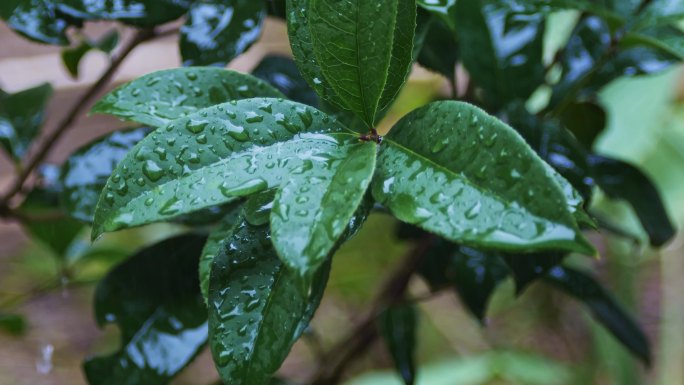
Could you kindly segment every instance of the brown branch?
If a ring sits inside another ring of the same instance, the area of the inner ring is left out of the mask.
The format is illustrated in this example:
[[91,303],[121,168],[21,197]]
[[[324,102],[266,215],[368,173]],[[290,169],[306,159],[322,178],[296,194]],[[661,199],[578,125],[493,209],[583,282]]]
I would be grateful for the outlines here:
[[434,236],[428,235],[408,253],[401,265],[397,268],[386,283],[382,287],[370,309],[352,329],[334,346],[325,355],[317,370],[307,383],[311,385],[335,385],[339,382],[345,370],[350,364],[361,356],[378,337],[378,331],[376,327],[376,321],[379,315],[388,307],[402,300],[410,280],[432,243]]
[[94,85],[90,87],[86,93],[79,98],[68,112],[65,117],[57,126],[40,144],[38,148],[19,174],[14,182],[0,201],[0,207],[8,208],[12,198],[23,190],[25,184],[33,172],[45,159],[65,132],[71,128],[76,119],[86,112],[93,100],[109,83],[116,72],[133,50],[142,43],[158,36],[165,36],[174,32],[174,30],[164,31],[157,33],[151,29],[139,30],[134,37],[125,45],[122,48],[119,54],[112,58],[109,66]]

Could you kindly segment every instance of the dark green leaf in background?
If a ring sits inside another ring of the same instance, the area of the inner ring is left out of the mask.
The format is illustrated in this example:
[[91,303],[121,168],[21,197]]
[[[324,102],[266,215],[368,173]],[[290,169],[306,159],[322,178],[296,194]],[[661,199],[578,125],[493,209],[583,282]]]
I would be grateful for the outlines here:
[[640,170],[625,162],[596,155],[591,155],[588,159],[592,174],[598,186],[611,198],[625,200],[633,207],[653,246],[662,246],[676,235],[676,230],[667,212],[660,194],[651,180]]
[[492,107],[498,107],[517,99],[526,100],[545,80],[545,68],[542,60],[545,25],[544,16],[539,14],[519,14],[510,12],[506,7],[501,7],[490,1],[478,0],[459,0],[456,4],[456,26],[463,63],[473,81],[484,90],[484,101]]
[[[223,249],[214,259],[209,290],[209,315],[210,347],[221,377],[226,384],[265,385],[280,366],[314,312],[308,306],[318,302],[311,297],[320,296],[325,285],[307,295],[300,290],[292,273],[283,265],[273,247],[267,226],[253,226],[242,220],[235,229],[233,234],[224,242]],[[318,273],[327,276],[327,269]]]
[[295,62],[291,59],[287,57],[274,55],[269,55],[264,58],[252,72],[253,75],[267,82],[284,94],[288,99],[315,107],[319,107],[319,101],[315,92],[308,84],[299,71]]
[[21,159],[28,149],[30,144],[40,131],[42,125],[45,117],[45,110],[53,92],[52,86],[46,83],[42,85],[12,94],[6,94],[0,97],[0,144],[9,155],[16,160]]
[[626,347],[647,364],[651,362],[651,354],[650,347],[647,337],[630,315],[626,313],[610,294],[592,277],[581,272],[567,267],[558,266],[551,269],[545,279],[550,284],[583,302],[591,311],[596,320],[602,324]]
[[26,320],[22,316],[14,314],[9,314],[0,312],[0,330],[15,336],[23,335],[27,329]]
[[456,64],[459,59],[459,48],[453,33],[449,30],[447,25],[436,17],[429,25],[427,34],[423,43],[423,46],[417,59],[418,63],[430,70],[443,75],[453,83],[456,69]]
[[323,99],[355,113],[370,127],[376,123],[377,113],[389,105],[396,97],[411,70],[413,41],[416,25],[416,9],[415,0],[395,0],[379,2],[342,2],[331,0],[298,0],[288,3],[288,23],[290,39],[296,59],[304,76]]
[[210,0],[206,1],[196,1],[192,3],[185,25],[181,28],[180,39],[180,49],[184,66],[200,66],[204,65],[219,66],[225,66],[236,57],[246,51],[261,35],[262,25],[266,15],[266,5],[263,1],[255,0]]
[[167,385],[199,352],[207,342],[207,313],[199,288],[197,269],[200,253],[206,237],[191,235],[184,235],[166,240],[142,250],[114,269],[98,285],[95,295],[95,315],[99,326],[116,322],[121,332],[122,345],[120,350],[108,356],[98,357],[87,360],[83,365],[89,385]]
[[592,102],[585,101],[570,104],[564,110],[560,117],[560,119],[564,126],[573,133],[576,139],[587,149],[591,149],[597,138],[603,131],[606,127],[607,121],[607,114],[601,106]]
[[138,128],[114,132],[78,150],[68,158],[63,166],[60,177],[63,188],[60,199],[62,207],[73,217],[82,221],[92,223],[94,217],[96,205],[101,192],[105,186],[106,182],[118,164],[132,148],[150,132],[150,128]]
[[379,327],[385,343],[393,359],[395,365],[405,384],[412,385],[415,383],[416,373],[415,357],[416,343],[417,311],[415,307],[409,304],[405,305],[398,304],[390,307],[382,313],[379,319]]
[[109,55],[116,47],[119,41],[119,34],[115,29],[96,40],[91,40],[85,37],[78,46],[66,49],[62,51],[62,60],[70,75],[74,78],[78,78],[80,62],[87,53],[94,49],[99,50]]
[[92,109],[92,113],[108,114],[116,116],[122,119],[156,127],[165,125],[172,120],[186,116],[200,109],[235,100],[257,97],[283,97],[284,95],[268,84],[254,77],[237,72],[218,68],[180,68],[151,73],[119,87],[100,100]]
[[593,254],[593,248],[582,236],[572,215],[565,194],[552,171],[534,152],[513,129],[474,106],[458,102],[435,102],[408,115],[396,125],[385,139],[379,155],[378,168],[372,190],[376,200],[389,208],[400,220],[413,224],[451,240],[469,245],[505,249],[511,251],[529,251],[554,248]]
[[533,282],[545,276],[549,270],[563,262],[565,254],[556,252],[544,252],[546,253],[526,254],[511,254],[503,253],[501,255],[511,271],[516,285],[516,291],[519,294]]
[[114,20],[137,26],[146,27],[150,27],[162,24],[176,19],[186,13],[189,6],[193,1],[191,0],[60,0],[56,5],[60,11],[75,18],[86,20]]
[[0,17],[4,20],[10,28],[32,40],[42,43],[56,45],[68,45],[69,41],[66,35],[66,31],[70,24],[78,24],[77,20],[68,17],[60,12],[57,8],[57,2],[53,0],[3,0],[0,4]]

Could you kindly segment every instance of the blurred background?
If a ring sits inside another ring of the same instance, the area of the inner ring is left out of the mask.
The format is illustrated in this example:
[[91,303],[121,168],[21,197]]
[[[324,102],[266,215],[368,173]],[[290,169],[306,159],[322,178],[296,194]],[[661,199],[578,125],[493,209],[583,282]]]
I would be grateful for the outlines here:
[[[602,253],[600,259],[577,258],[574,263],[591,268],[646,330],[652,342],[655,359],[651,368],[645,368],[589,317],[583,306],[536,283],[517,298],[511,281],[500,287],[490,305],[485,326],[472,318],[452,291],[429,297],[427,287],[417,278],[411,283],[411,295],[422,298],[420,320],[419,385],[559,384],[684,385],[684,238],[682,234],[658,252],[648,248],[645,236],[629,206],[606,202],[598,198],[594,209],[615,219],[613,223],[633,236],[623,238],[600,234],[591,237]],[[180,226],[158,225],[106,236],[95,245],[101,256],[79,262],[78,245],[72,245],[65,259],[57,259],[46,245],[29,241],[18,224],[0,221],[0,310],[22,315],[0,331],[0,384],[31,385],[85,385],[80,362],[89,355],[113,351],[119,342],[116,328],[97,329],[90,306],[96,281],[125,256],[138,248],[182,231]],[[679,229],[684,223],[684,72],[680,66],[658,75],[614,81],[602,91],[600,101],[609,113],[609,126],[597,143],[596,151],[640,166],[656,183]],[[306,377],[315,366],[316,353],[337,341],[367,307],[379,285],[409,247],[387,231],[397,225],[390,217],[375,214],[357,237],[338,252],[324,302],[318,312],[311,333],[298,343],[280,373],[294,380]],[[96,81],[108,62],[104,53],[92,52],[82,61],[78,80],[71,77],[61,62],[60,49],[32,43],[16,35],[0,22],[0,87],[9,93],[50,81],[56,89],[48,110],[45,129],[49,131],[83,92]],[[139,46],[117,73],[113,86],[159,69],[178,67],[180,62],[175,35]],[[408,84],[384,126],[422,104],[449,92],[445,79],[416,67]],[[392,370],[390,358],[381,344],[376,344],[350,371],[349,385],[401,385],[399,378]],[[59,164],[75,149],[125,124],[111,118],[83,116],[61,141],[48,161]],[[240,71],[250,71],[267,54],[290,55],[284,22],[268,20],[262,40],[229,66]],[[173,383],[177,385],[209,385],[218,378],[210,358],[206,352]],[[0,191],[11,181],[12,163],[0,154]],[[86,35],[96,38],[116,27],[109,23],[92,23],[86,29]],[[78,265],[77,273],[65,274],[65,267]],[[130,31],[119,29],[123,40],[130,37]],[[90,234],[83,234],[84,246]]]

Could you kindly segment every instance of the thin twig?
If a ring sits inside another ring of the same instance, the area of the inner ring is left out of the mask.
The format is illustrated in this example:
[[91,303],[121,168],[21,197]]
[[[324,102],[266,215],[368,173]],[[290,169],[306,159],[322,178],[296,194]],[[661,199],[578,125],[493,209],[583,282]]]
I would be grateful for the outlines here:
[[116,72],[133,50],[142,43],[158,36],[166,35],[168,31],[160,32],[158,35],[153,29],[145,29],[137,32],[135,36],[122,48],[119,54],[112,58],[109,66],[94,85],[90,87],[86,93],[79,98],[68,112],[65,117],[57,126],[41,143],[12,185],[0,201],[0,207],[8,207],[12,198],[20,192],[33,172],[44,160],[49,154],[64,133],[70,129],[75,121],[87,110],[95,97],[108,85]]
[[362,354],[378,337],[378,331],[376,327],[376,320],[385,309],[399,301],[403,298],[411,278],[424,257],[433,240],[433,236],[428,235],[415,247],[411,250],[402,263],[383,286],[370,309],[352,329],[334,346],[325,355],[319,367],[310,380],[305,383],[312,385],[335,385],[339,382],[346,368]]

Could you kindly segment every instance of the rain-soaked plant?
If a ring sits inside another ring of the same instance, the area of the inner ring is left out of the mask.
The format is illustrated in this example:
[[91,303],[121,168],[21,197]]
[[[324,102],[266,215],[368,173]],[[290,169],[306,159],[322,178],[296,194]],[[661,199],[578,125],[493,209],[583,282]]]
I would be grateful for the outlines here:
[[[684,34],[676,25],[684,16],[684,6],[677,1],[447,0],[351,0],[228,1],[152,0],[98,1],[2,0],[0,14],[10,27],[31,39],[48,44],[73,45],[63,53],[66,65],[76,75],[80,58],[91,48],[110,52],[118,43],[117,35],[75,43],[66,32],[92,20],[115,20],[138,28],[138,34],[116,50],[108,70],[61,123],[27,152],[40,128],[51,88],[47,85],[14,94],[0,93],[0,144],[19,165],[16,179],[0,201],[2,216],[21,220],[28,230],[63,255],[84,226],[92,226],[93,241],[105,233],[161,222],[186,223],[193,231],[144,248],[113,269],[98,285],[94,306],[98,324],[117,323],[122,334],[122,348],[112,355],[87,360],[84,367],[90,384],[167,384],[208,344],[224,384],[260,385],[269,383],[313,317],[322,298],[336,250],[356,234],[373,211],[389,213],[403,223],[398,234],[415,245],[382,288],[372,306],[345,340],[324,356],[308,383],[329,385],[338,382],[346,366],[376,338],[383,337],[406,384],[414,383],[415,309],[406,291],[411,276],[420,275],[434,291],[455,287],[467,308],[482,321],[491,292],[511,275],[520,291],[538,279],[584,302],[603,325],[644,362],[651,360],[647,338],[634,321],[590,275],[562,263],[569,254],[598,255],[584,234],[609,225],[594,218],[586,209],[596,191],[632,204],[654,246],[664,245],[675,233],[658,194],[647,177],[631,165],[591,152],[593,142],[606,125],[606,114],[596,99],[597,92],[614,78],[659,72],[683,60]],[[112,115],[142,126],[113,132],[73,154],[59,170],[41,166],[55,143],[110,79],[127,55],[141,43],[177,31],[155,27],[186,15],[180,31],[180,50],[186,67],[155,72],[116,88],[95,104],[91,112]],[[392,107],[415,63],[444,75],[452,86],[451,98],[431,102],[405,115],[382,137],[377,127]],[[286,19],[294,60],[271,56],[262,61],[252,75],[221,69],[258,39],[266,13]],[[548,16],[572,9],[573,29],[559,45],[545,43]],[[59,234],[40,230],[59,220]]]

